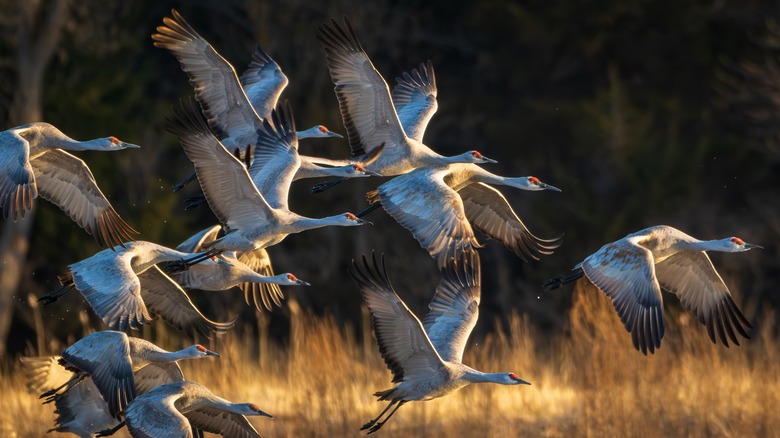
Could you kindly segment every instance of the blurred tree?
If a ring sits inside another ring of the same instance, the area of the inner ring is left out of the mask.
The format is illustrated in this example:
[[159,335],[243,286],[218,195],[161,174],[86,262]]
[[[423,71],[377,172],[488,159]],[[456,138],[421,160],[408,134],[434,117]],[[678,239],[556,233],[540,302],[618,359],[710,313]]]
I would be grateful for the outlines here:
[[[16,126],[31,122],[43,120],[43,98],[45,69],[60,41],[61,31],[67,16],[68,0],[16,0],[13,7],[7,0],[0,7],[5,12],[4,17],[14,17],[5,24],[4,31],[9,32],[6,36],[7,40],[15,42],[13,64],[6,67],[13,71],[15,78],[12,88],[11,104],[7,116],[8,125]],[[6,350],[6,341],[12,318],[15,298],[18,294],[18,287],[23,274],[29,246],[29,237],[33,221],[34,209],[25,218],[15,221],[4,221],[0,238],[0,259],[4,268],[0,271],[0,358],[4,357]]]

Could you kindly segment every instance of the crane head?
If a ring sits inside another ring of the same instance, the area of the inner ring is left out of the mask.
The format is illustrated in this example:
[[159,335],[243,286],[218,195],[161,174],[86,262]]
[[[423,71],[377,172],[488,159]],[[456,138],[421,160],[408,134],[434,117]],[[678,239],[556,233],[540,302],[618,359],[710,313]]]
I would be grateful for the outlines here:
[[310,284],[309,283],[299,279],[294,275],[290,273],[286,273],[285,277],[289,285],[297,285],[310,286]]
[[196,344],[189,348],[193,354],[192,353],[192,357],[197,358],[207,357],[209,356],[216,357],[220,357],[221,356],[217,353],[209,350],[200,344]]
[[509,379],[508,384],[522,384],[531,385],[531,383],[524,380],[520,378],[519,377],[516,373],[509,373],[508,372],[507,377]]
[[273,418],[273,416],[261,410],[257,405],[253,404],[245,404],[246,408],[250,411],[249,415],[257,415],[264,416],[269,418]]
[[751,249],[763,249],[763,247],[758,245],[750,244],[737,237],[732,237],[725,240],[725,244],[729,252],[742,252],[747,251]]
[[542,182],[536,177],[532,176],[528,176],[519,179],[519,184],[517,187],[524,190],[533,191],[549,190],[558,192],[562,191],[556,187],[547,184]]
[[470,163],[480,164],[489,163],[497,163],[497,161],[489,158],[485,156],[475,149],[464,154],[465,162]]
[[134,144],[128,143],[122,141],[116,137],[112,136],[97,140],[100,142],[100,149],[107,150],[119,150],[129,148],[140,148],[140,146]]

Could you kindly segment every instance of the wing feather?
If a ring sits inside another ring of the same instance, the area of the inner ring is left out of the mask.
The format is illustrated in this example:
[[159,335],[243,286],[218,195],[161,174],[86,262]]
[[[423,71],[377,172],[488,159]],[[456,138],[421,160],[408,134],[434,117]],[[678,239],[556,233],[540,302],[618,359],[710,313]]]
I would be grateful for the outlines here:
[[339,103],[340,110],[354,156],[363,156],[384,142],[388,146],[383,154],[394,154],[399,151],[387,150],[400,147],[406,135],[396,113],[387,83],[373,65],[368,56],[361,46],[349,22],[345,18],[343,27],[333,19],[330,25],[326,24],[318,29],[317,37],[323,45],[329,70]]
[[385,210],[400,224],[412,233],[415,238],[437,262],[440,268],[445,267],[450,259],[457,256],[461,252],[480,247],[466,215],[462,198],[443,181],[448,169],[426,167],[396,177],[378,188],[379,201]]
[[139,233],[124,222],[100,190],[88,166],[80,159],[60,149],[53,149],[37,157],[30,162],[34,171],[41,197],[55,204],[97,240],[102,247],[124,246],[124,242],[134,240],[130,235]]
[[499,241],[524,261],[531,259],[538,260],[541,255],[549,255],[562,244],[562,236],[551,239],[541,239],[532,234],[513,210],[503,195],[496,189],[486,184],[476,183],[461,188],[458,192],[462,200],[466,216],[470,224],[478,230],[491,238]]
[[0,133],[0,149],[2,153],[0,157],[0,206],[3,210],[3,218],[15,220],[22,217],[32,208],[32,201],[39,195],[33,170],[30,164],[30,145],[28,141],[18,134],[17,130],[11,129]]
[[219,434],[226,437],[247,438],[260,438],[259,434],[245,416],[210,407],[205,407],[190,411],[184,414],[193,427],[212,433]]
[[288,78],[285,76],[280,67],[258,44],[255,49],[252,55],[252,60],[248,67],[240,77],[240,82],[247,97],[258,115],[263,118],[269,118],[271,114],[271,110],[276,107],[279,98],[288,83]]
[[389,370],[394,374],[393,383],[411,379],[422,374],[434,374],[444,365],[442,359],[432,344],[419,320],[408,308],[394,290],[388,278],[383,258],[381,268],[372,252],[372,264],[363,256],[362,266],[353,260],[353,266],[350,273],[357,283],[372,316],[372,323],[380,352]]
[[421,63],[419,67],[403,73],[401,77],[396,77],[396,85],[392,92],[392,99],[400,121],[407,136],[422,142],[425,130],[430,120],[437,110],[438,106],[437,99],[437,89],[432,62],[428,59],[427,63]]
[[579,266],[590,281],[610,298],[623,324],[632,335],[634,346],[645,354],[652,353],[659,347],[664,334],[662,299],[660,287],[656,278],[653,256],[651,252],[638,244],[636,238],[625,238],[604,246],[595,253],[587,257]]
[[197,309],[183,289],[155,265],[138,276],[141,283],[141,294],[150,311],[154,312],[167,322],[194,338],[196,333],[211,339],[214,333],[221,333],[232,329],[236,320],[235,316],[231,321],[222,323],[209,320]]
[[[250,294],[256,309],[261,310],[261,304],[268,310],[272,310],[272,303],[281,307],[284,296],[278,284],[249,282],[240,284],[239,287],[244,293],[247,304],[250,304]],[[238,260],[259,274],[265,276],[275,276],[270,257],[266,249],[261,248],[251,251],[246,251],[238,253]]]
[[679,252],[667,258],[656,265],[656,276],[661,287],[676,294],[683,305],[696,316],[699,321],[707,327],[707,331],[713,343],[716,343],[716,332],[725,346],[729,347],[728,338],[736,345],[740,345],[735,331],[743,337],[751,339],[747,332],[752,326],[736,305],[727,287],[713,265],[705,252]]
[[452,259],[443,272],[429,307],[429,312],[422,323],[431,342],[443,360],[450,362],[460,363],[468,338],[478,319],[481,290],[480,258],[476,250],[460,253],[457,259]]

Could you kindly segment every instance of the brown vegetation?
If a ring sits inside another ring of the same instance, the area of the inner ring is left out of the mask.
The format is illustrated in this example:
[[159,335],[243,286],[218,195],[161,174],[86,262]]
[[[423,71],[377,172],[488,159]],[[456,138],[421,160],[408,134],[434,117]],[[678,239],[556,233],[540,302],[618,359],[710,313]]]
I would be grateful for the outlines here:
[[[768,323],[741,347],[726,348],[710,343],[703,328],[685,312],[674,312],[675,299],[668,299],[667,332],[660,351],[648,358],[635,351],[608,300],[594,289],[580,283],[576,288],[566,334],[553,335],[535,330],[524,315],[514,314],[503,329],[499,327],[483,339],[471,339],[463,361],[485,371],[514,371],[534,384],[529,386],[474,385],[442,399],[405,405],[380,433],[384,436],[730,436],[780,436],[780,420],[775,411],[780,402],[779,342]],[[233,333],[218,339],[212,347],[224,356],[218,360],[189,361],[182,364],[186,377],[209,386],[214,392],[232,400],[254,402],[277,418],[251,420],[264,436],[359,436],[358,428],[383,407],[370,394],[390,386],[390,377],[368,332],[356,338],[354,326],[341,326],[332,318],[302,314],[292,319],[291,342],[286,347],[249,333]],[[52,406],[41,406],[36,395],[26,392],[18,365],[0,374],[4,395],[0,400],[0,436],[41,436],[53,422]],[[179,346],[179,336],[160,335],[155,341],[168,348]]]

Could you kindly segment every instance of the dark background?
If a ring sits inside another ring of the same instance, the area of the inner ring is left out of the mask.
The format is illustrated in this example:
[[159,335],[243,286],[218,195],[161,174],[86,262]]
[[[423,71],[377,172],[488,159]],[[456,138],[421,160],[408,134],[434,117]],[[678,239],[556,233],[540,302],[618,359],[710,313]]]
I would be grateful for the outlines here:
[[[241,73],[256,42],[281,65],[290,82],[282,97],[291,100],[299,130],[321,123],[345,135],[316,28],[332,17],[348,16],[366,52],[392,88],[394,77],[430,58],[435,66],[440,108],[427,129],[424,142],[445,156],[475,148],[500,162],[487,169],[504,176],[535,176],[562,189],[563,193],[502,190],[520,217],[541,238],[565,233],[565,244],[553,255],[527,265],[494,241],[482,251],[483,290],[479,331],[486,331],[516,308],[546,331],[563,330],[570,288],[539,296],[545,279],[564,273],[603,244],[651,225],[668,224],[704,240],[736,236],[767,249],[743,254],[711,254],[714,263],[754,326],[772,323],[778,297],[771,286],[780,280],[777,240],[780,235],[780,65],[780,33],[773,19],[780,18],[780,3],[768,1],[481,1],[403,1],[396,4],[358,1],[267,1],[107,2],[92,0],[64,3],[60,37],[53,47],[42,82],[41,117],[77,140],[113,135],[143,147],[116,153],[78,153],[91,168],[101,188],[126,221],[141,232],[140,239],[172,246],[216,221],[210,210],[183,211],[183,200],[197,190],[173,194],[170,187],[193,171],[176,139],[163,129],[172,105],[193,92],[173,55],[153,47],[150,36],[174,6]],[[381,210],[371,214],[374,227],[321,229],[290,237],[270,250],[276,272],[292,272],[314,286],[284,289],[286,294],[314,313],[332,313],[342,322],[360,318],[360,295],[346,272],[350,259],[373,249],[386,254],[393,284],[414,311],[423,313],[438,278],[433,262],[412,237]],[[0,292],[12,297],[7,349],[14,356],[34,340],[34,318],[27,298],[58,288],[57,273],[100,250],[93,240],[54,205],[39,199],[19,289]],[[22,80],[20,34],[24,2],[0,0],[0,129],[28,122],[16,109]],[[364,209],[364,194],[380,181],[361,178],[312,197],[308,191],[315,179],[293,183],[291,209],[313,217]],[[62,341],[81,334],[80,312],[101,326],[79,295],[74,295],[42,309],[47,338]],[[241,312],[241,322],[254,327],[254,315],[237,290],[226,293],[193,292],[193,300],[213,319]],[[303,141],[302,153],[347,158],[347,140]],[[286,339],[287,306],[270,314],[276,339]],[[45,33],[47,1],[38,0],[28,21]],[[0,305],[0,320],[10,317],[9,305]],[[667,307],[679,307],[676,298],[666,294]]]

